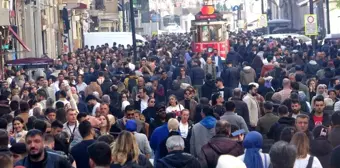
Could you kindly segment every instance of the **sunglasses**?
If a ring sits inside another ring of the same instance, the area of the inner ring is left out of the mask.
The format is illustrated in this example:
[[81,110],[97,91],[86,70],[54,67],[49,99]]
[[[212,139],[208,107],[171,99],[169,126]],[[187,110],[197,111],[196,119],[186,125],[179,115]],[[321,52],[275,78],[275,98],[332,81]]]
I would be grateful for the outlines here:
[[134,113],[127,113],[127,116],[134,116]]

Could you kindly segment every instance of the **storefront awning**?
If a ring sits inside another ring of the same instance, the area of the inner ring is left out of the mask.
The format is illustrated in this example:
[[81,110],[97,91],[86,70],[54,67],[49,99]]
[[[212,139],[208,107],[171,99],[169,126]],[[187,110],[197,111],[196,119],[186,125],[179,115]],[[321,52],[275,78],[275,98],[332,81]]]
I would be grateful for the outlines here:
[[[304,6],[309,5],[309,0],[299,0],[301,1],[297,1],[296,4],[300,7]],[[316,3],[320,0],[313,0],[314,3]]]
[[22,40],[12,28],[11,26],[8,26],[9,30],[12,34],[17,41],[18,39],[18,41],[22,46],[24,49],[30,52],[31,50]]

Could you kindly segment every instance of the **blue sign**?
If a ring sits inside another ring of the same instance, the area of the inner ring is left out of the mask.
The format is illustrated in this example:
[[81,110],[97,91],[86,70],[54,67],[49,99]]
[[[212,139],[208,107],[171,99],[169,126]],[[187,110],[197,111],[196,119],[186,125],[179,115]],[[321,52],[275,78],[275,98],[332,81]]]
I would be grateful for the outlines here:
[[228,5],[225,3],[217,3],[215,6],[216,10],[222,12],[234,12],[240,10],[240,5],[236,5],[232,6],[233,5]]
[[159,22],[160,20],[160,14],[151,14],[151,21],[154,22]]

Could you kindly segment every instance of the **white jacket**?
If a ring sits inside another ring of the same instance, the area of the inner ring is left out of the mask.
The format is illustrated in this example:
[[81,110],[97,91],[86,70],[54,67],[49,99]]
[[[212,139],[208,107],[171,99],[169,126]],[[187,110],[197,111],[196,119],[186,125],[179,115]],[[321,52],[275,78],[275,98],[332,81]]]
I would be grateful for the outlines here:
[[253,127],[256,127],[259,119],[260,108],[258,103],[255,97],[248,93],[243,99],[243,100],[247,105],[249,112],[250,125]]

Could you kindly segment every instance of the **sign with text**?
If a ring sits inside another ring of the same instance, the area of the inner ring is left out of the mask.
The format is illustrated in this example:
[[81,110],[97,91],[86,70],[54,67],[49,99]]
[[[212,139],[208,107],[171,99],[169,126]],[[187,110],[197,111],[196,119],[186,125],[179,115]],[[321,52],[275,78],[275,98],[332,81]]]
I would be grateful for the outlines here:
[[306,14],[304,17],[305,33],[305,35],[318,35],[317,17],[317,15],[315,14]]
[[268,25],[268,23],[267,14],[264,14],[260,15],[260,16],[258,20],[258,27],[261,28],[269,26]]

